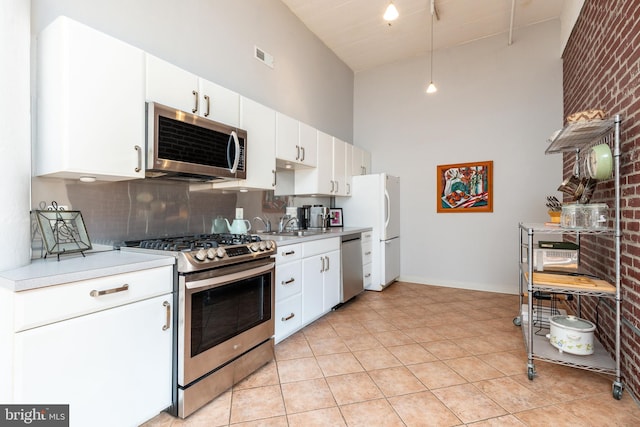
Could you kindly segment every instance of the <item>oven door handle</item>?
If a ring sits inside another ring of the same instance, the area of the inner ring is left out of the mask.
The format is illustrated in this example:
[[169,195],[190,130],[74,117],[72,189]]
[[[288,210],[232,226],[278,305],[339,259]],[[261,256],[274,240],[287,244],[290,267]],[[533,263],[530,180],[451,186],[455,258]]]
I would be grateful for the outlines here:
[[256,276],[274,269],[275,263],[271,262],[270,263],[260,266],[223,275],[216,277],[212,277],[200,280],[186,281],[185,285],[187,289],[195,289],[207,287],[216,287],[224,284],[254,276]]

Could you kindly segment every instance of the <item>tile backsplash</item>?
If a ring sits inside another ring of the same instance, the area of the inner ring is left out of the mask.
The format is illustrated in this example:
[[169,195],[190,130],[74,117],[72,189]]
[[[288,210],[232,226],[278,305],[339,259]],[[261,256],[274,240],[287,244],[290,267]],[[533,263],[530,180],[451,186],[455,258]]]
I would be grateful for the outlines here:
[[[121,241],[163,236],[205,233],[211,232],[213,220],[220,215],[231,222],[236,215],[235,207],[243,207],[244,218],[251,221],[253,229],[262,229],[262,224],[251,220],[257,216],[266,217],[275,225],[284,214],[286,206],[301,206],[305,204],[322,204],[329,206],[330,198],[313,198],[274,196],[273,191],[233,192],[191,191],[189,182],[155,179],[132,180],[128,181],[83,183],[78,181],[46,178],[32,178],[32,209],[37,209],[42,200],[48,205],[54,200],[60,205],[68,205],[70,210],[80,210],[92,243],[111,245]],[[36,257],[40,255],[39,234],[34,230],[33,252]]]

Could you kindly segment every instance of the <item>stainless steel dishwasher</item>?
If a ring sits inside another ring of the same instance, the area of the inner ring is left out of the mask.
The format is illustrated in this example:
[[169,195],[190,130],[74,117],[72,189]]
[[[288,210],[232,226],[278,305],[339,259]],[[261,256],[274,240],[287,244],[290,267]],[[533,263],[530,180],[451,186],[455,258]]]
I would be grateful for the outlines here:
[[341,304],[346,302],[363,291],[364,291],[363,276],[363,265],[361,241],[361,233],[341,236],[341,263],[342,273],[341,296]]

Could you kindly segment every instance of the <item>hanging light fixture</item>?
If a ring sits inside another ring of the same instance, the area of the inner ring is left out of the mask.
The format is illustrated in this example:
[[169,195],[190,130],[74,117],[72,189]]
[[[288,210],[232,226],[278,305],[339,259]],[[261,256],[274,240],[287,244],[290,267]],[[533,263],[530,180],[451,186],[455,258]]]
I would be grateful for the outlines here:
[[434,24],[435,6],[435,0],[431,0],[431,9],[430,7],[431,15],[431,26],[430,49],[430,82],[426,90],[426,93],[431,94],[437,92],[437,88],[433,82],[433,28]]
[[399,15],[398,11],[393,3],[393,1],[390,1],[389,5],[387,7],[383,16],[384,20],[389,21],[393,21],[397,19]]

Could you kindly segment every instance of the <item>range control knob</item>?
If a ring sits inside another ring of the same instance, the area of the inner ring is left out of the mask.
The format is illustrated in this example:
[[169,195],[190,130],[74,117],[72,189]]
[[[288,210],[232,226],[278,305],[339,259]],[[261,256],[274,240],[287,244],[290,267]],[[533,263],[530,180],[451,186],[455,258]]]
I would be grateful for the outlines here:
[[223,258],[225,256],[225,252],[226,253],[224,249],[219,247],[220,248],[217,248],[215,253],[216,257],[221,258]]
[[216,256],[216,250],[213,248],[208,248],[207,251],[206,255],[208,259],[213,260]]
[[261,242],[265,244],[266,251],[267,250],[271,250],[273,247],[273,242],[270,240],[265,241]]
[[266,248],[266,242],[262,241],[260,241],[259,244],[260,251],[264,251]]
[[207,252],[204,248],[199,250],[198,250],[194,256],[198,261],[205,261],[205,260],[207,257]]
[[258,242],[254,242],[250,244],[250,247],[251,251],[256,252],[260,249]]

